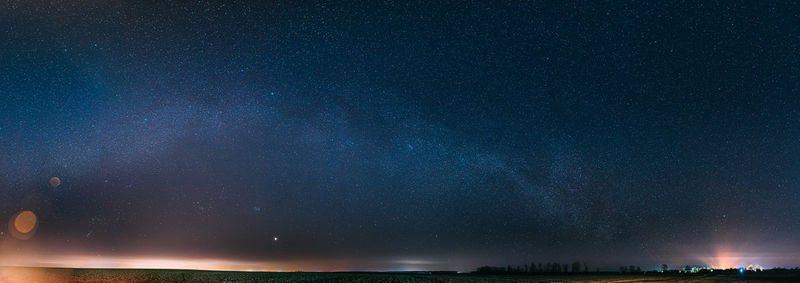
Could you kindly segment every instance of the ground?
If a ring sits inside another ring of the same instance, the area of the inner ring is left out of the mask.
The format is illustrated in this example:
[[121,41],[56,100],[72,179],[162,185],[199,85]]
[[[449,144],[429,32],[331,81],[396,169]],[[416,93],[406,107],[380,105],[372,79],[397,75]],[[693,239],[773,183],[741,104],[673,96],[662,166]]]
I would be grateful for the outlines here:
[[234,272],[212,271],[176,270],[95,269],[36,268],[20,267],[1,267],[0,272],[0,282],[588,282],[737,282],[800,282],[800,274],[759,274],[747,275],[719,274],[697,275],[625,275],[603,274],[573,275],[542,275],[528,276],[449,274],[426,275],[422,274],[351,273],[268,272]]

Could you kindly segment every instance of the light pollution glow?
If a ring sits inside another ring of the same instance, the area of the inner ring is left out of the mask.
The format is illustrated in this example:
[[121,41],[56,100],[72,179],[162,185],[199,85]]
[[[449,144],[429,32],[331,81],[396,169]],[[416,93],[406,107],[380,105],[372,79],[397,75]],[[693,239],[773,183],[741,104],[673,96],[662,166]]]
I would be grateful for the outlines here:
[[717,269],[727,269],[760,265],[766,268],[779,267],[781,262],[791,262],[793,257],[785,253],[773,252],[768,252],[764,250],[766,247],[759,249],[747,248],[741,245],[727,244],[718,244],[713,247],[713,252],[702,254],[697,254],[695,258],[703,265]]
[[251,261],[216,259],[165,257],[127,256],[99,256],[79,255],[57,256],[6,256],[0,257],[0,266],[19,267],[74,268],[127,269],[170,269],[193,270],[273,272],[287,272],[300,271],[323,272],[354,271],[383,271],[383,267],[388,264],[397,267],[390,270],[402,271],[427,270],[437,266],[438,262],[423,260],[380,260],[370,263],[354,262],[343,260],[305,260],[283,261]]

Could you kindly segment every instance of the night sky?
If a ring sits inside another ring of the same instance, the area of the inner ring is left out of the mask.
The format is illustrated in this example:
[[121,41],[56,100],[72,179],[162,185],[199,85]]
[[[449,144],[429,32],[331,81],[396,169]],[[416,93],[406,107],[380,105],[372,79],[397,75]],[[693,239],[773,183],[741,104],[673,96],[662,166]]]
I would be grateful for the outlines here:
[[[643,266],[699,264],[720,267],[760,264],[767,267],[800,265],[800,31],[800,6],[763,1],[683,2],[612,1],[608,3],[469,1],[316,2],[308,1],[3,1],[0,5],[0,193],[0,263],[37,265],[190,267],[268,270],[380,270],[443,269],[469,271],[478,266],[581,260],[592,268],[634,264]],[[30,210],[37,224],[26,236],[13,231],[30,223]],[[14,227],[15,215],[29,217]]]

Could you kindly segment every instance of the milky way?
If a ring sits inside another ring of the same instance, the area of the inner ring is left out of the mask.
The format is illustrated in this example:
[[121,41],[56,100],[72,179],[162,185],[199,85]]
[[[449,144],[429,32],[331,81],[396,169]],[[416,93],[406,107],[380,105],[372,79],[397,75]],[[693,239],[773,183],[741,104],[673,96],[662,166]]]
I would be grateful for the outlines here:
[[24,241],[3,233],[1,251],[35,258],[91,256],[98,262],[137,257],[215,259],[253,263],[246,268],[365,269],[471,269],[479,265],[582,260],[599,267],[620,264],[716,264],[721,250],[746,264],[756,261],[764,266],[795,266],[800,246],[792,237],[800,232],[800,112],[800,16],[796,5],[621,2],[607,4],[424,2],[351,3],[254,1],[172,3],[109,1],[13,1],[0,4],[0,214],[5,220],[22,211],[32,211],[39,220],[34,236]]

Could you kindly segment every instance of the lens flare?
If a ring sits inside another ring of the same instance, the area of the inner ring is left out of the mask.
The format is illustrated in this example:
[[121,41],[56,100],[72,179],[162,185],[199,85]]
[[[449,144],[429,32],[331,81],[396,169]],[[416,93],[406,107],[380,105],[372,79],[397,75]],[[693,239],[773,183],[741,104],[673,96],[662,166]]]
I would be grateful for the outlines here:
[[60,186],[61,182],[60,178],[55,176],[49,179],[49,183],[51,187],[55,188],[59,186]]
[[22,240],[26,240],[31,238],[35,233],[38,224],[37,217],[32,211],[25,210],[14,214],[9,222],[9,229],[12,235],[16,238]]

